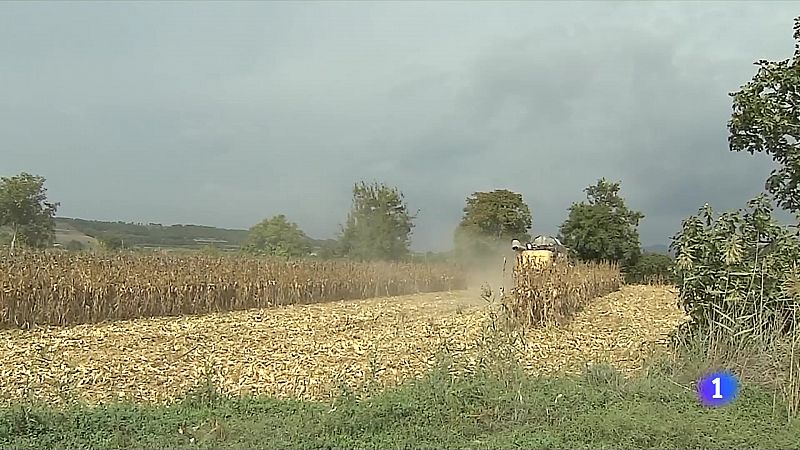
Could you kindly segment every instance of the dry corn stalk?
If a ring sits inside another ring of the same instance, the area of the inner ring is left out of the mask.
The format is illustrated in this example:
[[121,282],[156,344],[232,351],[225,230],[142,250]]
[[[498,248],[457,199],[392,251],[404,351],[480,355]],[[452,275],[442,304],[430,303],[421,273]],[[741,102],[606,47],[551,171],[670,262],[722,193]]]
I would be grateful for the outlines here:
[[433,264],[287,261],[242,257],[183,256],[127,254],[104,255],[39,252],[25,252],[0,259],[0,326],[28,328],[34,324],[67,325],[144,317],[171,316],[248,309],[290,304],[298,304],[461,289],[465,287],[465,279],[451,267]]
[[564,323],[593,299],[619,289],[622,283],[619,267],[615,264],[599,263],[581,263],[576,265],[563,264],[545,265],[537,264],[535,268],[528,264],[523,264],[517,267],[514,272],[515,285],[505,303],[512,316],[528,326],[533,326]]

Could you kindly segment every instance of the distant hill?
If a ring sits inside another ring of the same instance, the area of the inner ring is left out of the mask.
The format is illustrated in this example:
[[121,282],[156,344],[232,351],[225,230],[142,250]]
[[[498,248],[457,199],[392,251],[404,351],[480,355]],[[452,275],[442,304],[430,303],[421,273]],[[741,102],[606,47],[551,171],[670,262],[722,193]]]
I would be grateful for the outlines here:
[[[117,238],[123,240],[126,246],[135,247],[147,247],[196,248],[210,245],[221,248],[238,248],[247,237],[247,230],[227,229],[196,225],[171,225],[167,226],[153,223],[143,224],[120,222],[111,222],[59,217],[56,221],[56,241],[63,245],[70,240],[87,241],[86,237],[96,240],[103,239]],[[74,239],[82,236],[82,239]]]
[[56,218],[55,233],[55,243],[62,246],[75,242],[79,243],[81,247],[86,248],[94,247],[98,245],[97,239],[78,230],[69,223]]
[[[59,217],[55,219],[56,225],[56,243],[66,247],[71,241],[77,241],[85,247],[91,247],[97,245],[99,240],[117,238],[123,241],[126,247],[184,248],[188,249],[205,247],[209,246],[218,248],[231,250],[238,249],[246,239],[249,230],[219,228],[199,225],[183,225],[179,224],[166,226],[154,223],[144,224],[139,223],[113,222],[73,218]],[[327,247],[335,244],[334,240],[323,240],[311,239],[312,245],[318,248]]]

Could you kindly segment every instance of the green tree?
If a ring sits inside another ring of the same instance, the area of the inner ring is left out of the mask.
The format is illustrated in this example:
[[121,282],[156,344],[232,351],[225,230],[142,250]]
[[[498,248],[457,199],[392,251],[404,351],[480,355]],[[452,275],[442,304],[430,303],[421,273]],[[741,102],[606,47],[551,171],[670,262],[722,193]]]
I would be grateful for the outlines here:
[[306,256],[310,250],[310,244],[309,239],[296,223],[289,222],[283,214],[264,220],[250,228],[247,238],[242,248],[247,253],[261,255],[288,257],[299,257]]
[[755,63],[759,68],[754,77],[738,91],[730,94],[733,98],[733,113],[728,125],[729,129],[729,145],[731,151],[746,151],[752,154],[757,152],[769,154],[778,165],[766,180],[765,188],[773,196],[780,207],[800,215],[800,17],[795,20],[794,28],[795,50],[792,58],[776,62],[761,60]]
[[573,204],[569,210],[569,216],[560,228],[563,243],[580,259],[586,261],[614,261],[631,268],[637,261],[640,255],[640,246],[638,229],[639,221],[645,216],[640,212],[632,211],[626,207],[624,200],[619,194],[621,182],[610,182],[603,178],[594,185],[586,188],[587,201]]
[[352,206],[339,241],[341,255],[360,260],[397,260],[409,256],[410,239],[414,224],[415,215],[410,214],[402,192],[396,188],[377,183],[368,184],[363,181],[354,185]]
[[5,226],[10,228],[12,237],[10,243],[12,252],[17,243],[32,247],[45,247],[53,244],[55,237],[55,224],[54,217],[59,204],[47,201],[45,182],[45,178],[23,172],[18,176],[0,178],[0,227]]
[[466,199],[466,205],[463,209],[462,219],[456,229],[454,239],[456,252],[460,259],[489,256],[499,252],[501,248],[508,247],[512,239],[528,240],[530,236],[528,231],[532,226],[532,217],[530,209],[523,199],[522,195],[508,190],[501,189],[490,192],[476,192]]

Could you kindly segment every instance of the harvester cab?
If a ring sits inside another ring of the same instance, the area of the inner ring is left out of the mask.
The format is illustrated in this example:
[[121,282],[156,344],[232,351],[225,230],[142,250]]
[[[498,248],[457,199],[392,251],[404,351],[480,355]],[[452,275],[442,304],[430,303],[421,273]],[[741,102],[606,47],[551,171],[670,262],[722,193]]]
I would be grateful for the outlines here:
[[512,240],[512,250],[517,252],[515,268],[518,271],[524,268],[542,268],[566,259],[567,250],[556,237],[542,235],[538,235],[530,242],[523,244],[517,239]]

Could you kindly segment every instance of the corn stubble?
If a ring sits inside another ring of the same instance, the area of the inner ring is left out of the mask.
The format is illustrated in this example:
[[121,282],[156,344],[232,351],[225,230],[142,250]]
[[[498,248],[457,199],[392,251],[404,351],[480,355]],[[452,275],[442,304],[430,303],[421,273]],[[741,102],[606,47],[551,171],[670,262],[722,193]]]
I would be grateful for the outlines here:
[[504,304],[512,316],[519,322],[527,326],[561,325],[570,320],[575,314],[586,306],[591,300],[618,290],[623,283],[619,267],[615,264],[605,263],[581,263],[573,265],[562,264],[544,265],[522,264],[515,269],[513,274],[514,286],[511,290],[511,295],[505,298]]
[[449,267],[431,264],[387,263],[361,263],[337,261],[309,261],[297,262],[241,257],[181,256],[129,254],[106,255],[27,252],[0,258],[0,326],[26,328],[36,325],[71,325],[148,317],[189,315],[267,307],[451,290],[465,288],[465,280],[459,273]]
[[564,326],[527,328],[522,342],[507,343],[506,333],[495,334],[492,313],[497,309],[475,301],[468,292],[431,293],[396,297],[310,304],[182,317],[166,317],[64,327],[39,327],[33,330],[0,330],[0,400],[0,407],[19,404],[22,399],[35,399],[59,406],[78,401],[94,404],[127,401],[148,404],[168,404],[199,390],[206,393],[209,379],[217,394],[228,396],[252,395],[327,401],[346,391],[361,395],[427,375],[432,368],[446,369],[450,375],[473,373],[487,367],[494,371],[507,355],[517,357],[527,373],[534,375],[582,374],[588,361],[610,363],[624,374],[640,373],[651,351],[665,347],[668,333],[687,318],[677,307],[676,292],[670,287],[624,286],[621,290],[593,301]]

